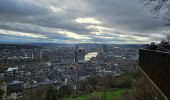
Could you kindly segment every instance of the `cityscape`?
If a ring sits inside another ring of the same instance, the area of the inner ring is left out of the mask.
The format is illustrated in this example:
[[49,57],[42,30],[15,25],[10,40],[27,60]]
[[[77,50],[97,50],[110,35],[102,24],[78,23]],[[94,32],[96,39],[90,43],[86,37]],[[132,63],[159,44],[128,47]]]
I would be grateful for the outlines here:
[[1,65],[8,66],[8,67],[1,68],[1,79],[5,79],[2,86],[4,92],[3,96],[9,99],[10,98],[12,99],[17,98],[21,98],[26,95],[28,95],[27,93],[31,91],[35,92],[48,87],[49,86],[54,86],[59,89],[61,86],[66,85],[74,89],[75,90],[79,87],[80,81],[92,76],[96,75],[101,77],[110,74],[114,76],[121,76],[124,72],[128,70],[135,71],[137,70],[136,65],[138,58],[138,48],[124,48],[102,45],[96,48],[91,48],[85,49],[78,45],[69,47],[63,47],[55,48],[57,47],[34,48],[28,49],[23,47],[22,49],[18,49],[8,46],[9,49],[5,48],[6,49],[1,49]]
[[95,0],[0,0],[0,100],[170,100],[170,28],[170,0]]

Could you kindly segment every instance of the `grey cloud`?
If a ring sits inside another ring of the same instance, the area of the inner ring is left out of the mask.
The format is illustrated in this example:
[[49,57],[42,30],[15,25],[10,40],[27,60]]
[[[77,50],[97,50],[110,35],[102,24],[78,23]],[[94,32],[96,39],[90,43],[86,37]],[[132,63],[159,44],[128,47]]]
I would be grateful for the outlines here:
[[67,35],[59,34],[58,34],[56,30],[51,28],[45,27],[40,27],[35,25],[27,24],[21,24],[17,23],[13,24],[7,23],[0,23],[0,29],[11,30],[11,31],[20,32],[32,33],[36,34],[40,34],[44,35],[48,37],[48,39],[55,39],[68,40],[72,40],[68,37],[65,36]]
[[[73,32],[80,35],[84,35],[93,39],[87,41],[90,42],[105,42],[110,43],[117,42],[124,43],[133,42],[139,43],[139,40],[135,40],[132,36],[143,37],[148,37],[151,41],[160,39],[159,37],[153,35],[163,32],[166,28],[161,18],[153,18],[153,15],[138,2],[138,0],[129,0],[131,1],[123,0],[77,0],[73,1],[67,0],[56,1],[52,0],[37,0],[39,1],[33,0],[0,0],[0,29],[4,29],[19,32],[26,32],[36,34],[41,34],[45,35],[49,38],[43,40],[46,42],[62,42],[67,41],[82,42],[79,40],[77,40],[62,34],[58,34],[54,31],[58,29],[67,30],[65,31]],[[88,24],[79,24],[72,21],[73,20],[80,17],[83,18],[91,17],[97,19],[103,23],[99,26],[112,28],[115,31],[104,31],[99,35],[90,34],[93,32],[97,32],[97,29],[87,29]],[[50,6],[62,8],[62,12],[54,12],[48,7]],[[24,40],[24,37],[18,37],[10,36],[11,41],[15,41]],[[27,43],[30,39],[30,41],[36,41],[41,42],[42,39],[35,39],[27,38]],[[120,38],[119,34],[120,35],[129,35],[125,38]],[[3,35],[2,37],[6,38],[8,37]],[[104,37],[113,37],[111,38],[106,38]],[[148,42],[147,40],[143,42]]]
[[154,17],[150,12],[149,10],[145,9],[141,3],[140,5],[138,0],[132,0],[128,1],[122,0],[93,0],[91,1],[89,0],[89,5],[91,5],[92,9],[95,12],[99,12],[95,15],[100,18],[105,22],[112,27],[117,27],[121,29],[124,29],[128,31],[135,31],[139,32],[143,31],[148,32],[146,31],[151,31],[155,30],[155,31],[159,30],[160,27],[165,27],[164,22],[163,24],[162,18],[154,18]]
[[10,16],[10,15],[14,16],[18,16],[22,15],[27,16],[36,15],[45,14],[49,12],[49,9],[45,6],[47,5],[41,5],[37,2],[35,2],[31,0],[0,0],[0,10],[1,14]]

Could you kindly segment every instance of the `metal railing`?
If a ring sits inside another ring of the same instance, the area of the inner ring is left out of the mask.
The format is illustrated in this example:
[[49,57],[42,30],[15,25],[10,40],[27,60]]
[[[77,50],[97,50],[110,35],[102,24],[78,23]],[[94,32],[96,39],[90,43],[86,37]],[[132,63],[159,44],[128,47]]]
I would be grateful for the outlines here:
[[139,52],[139,66],[149,77],[156,85],[166,97],[170,99],[170,53],[163,52],[159,51],[148,50],[144,49],[140,49]]

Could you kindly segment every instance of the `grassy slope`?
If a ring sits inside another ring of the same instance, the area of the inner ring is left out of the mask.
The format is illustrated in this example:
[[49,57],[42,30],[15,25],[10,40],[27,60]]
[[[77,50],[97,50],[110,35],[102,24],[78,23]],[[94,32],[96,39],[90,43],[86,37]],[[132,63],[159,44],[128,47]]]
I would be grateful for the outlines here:
[[117,89],[113,90],[110,90],[106,91],[106,92],[105,96],[102,95],[104,95],[105,94],[101,92],[97,92],[85,95],[77,97],[71,97],[65,98],[62,100],[88,100],[89,95],[90,96],[103,96],[105,98],[107,98],[104,100],[112,100],[112,98],[123,95],[125,91],[126,92],[131,90],[129,89]]

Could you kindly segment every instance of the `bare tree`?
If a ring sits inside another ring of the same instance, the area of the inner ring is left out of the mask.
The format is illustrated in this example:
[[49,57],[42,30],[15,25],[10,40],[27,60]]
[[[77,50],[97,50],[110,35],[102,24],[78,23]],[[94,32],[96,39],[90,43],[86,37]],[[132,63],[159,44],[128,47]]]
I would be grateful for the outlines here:
[[163,41],[163,43],[166,42],[169,44],[170,44],[170,34],[168,33],[163,33],[164,36],[161,40],[161,41],[160,45]]
[[144,5],[150,7],[151,12],[157,16],[161,13],[162,13],[162,14],[167,21],[167,24],[170,25],[170,0],[140,0]]
[[170,42],[170,34],[165,34],[165,38],[167,41],[169,45]]

